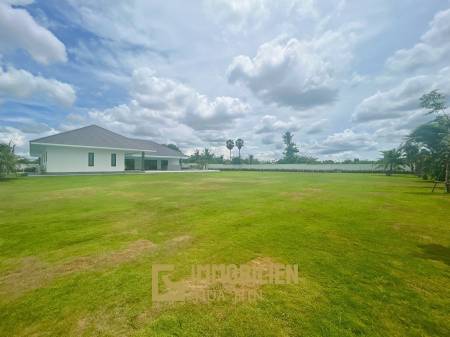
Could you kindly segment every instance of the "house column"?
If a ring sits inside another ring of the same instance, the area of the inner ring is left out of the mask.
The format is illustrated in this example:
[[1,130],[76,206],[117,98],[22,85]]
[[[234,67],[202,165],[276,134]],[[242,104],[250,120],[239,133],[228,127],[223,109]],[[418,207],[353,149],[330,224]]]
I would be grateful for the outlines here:
[[141,171],[145,171],[144,161],[145,153],[146,152],[142,152],[141,155]]

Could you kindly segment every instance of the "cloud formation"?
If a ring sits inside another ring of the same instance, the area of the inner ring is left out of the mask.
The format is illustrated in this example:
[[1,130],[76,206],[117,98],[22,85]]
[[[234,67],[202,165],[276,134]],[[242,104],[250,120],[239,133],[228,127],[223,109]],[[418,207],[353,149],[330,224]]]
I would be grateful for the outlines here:
[[249,112],[250,108],[247,104],[234,97],[224,96],[210,98],[198,92],[191,87],[176,80],[157,76],[151,68],[141,68],[134,71],[131,82],[130,94],[131,99],[128,103],[101,110],[93,109],[88,114],[86,122],[104,125],[119,132],[136,136],[149,137],[161,142],[176,142],[179,146],[192,147],[202,143],[203,141],[214,142],[219,138],[224,140],[224,136],[219,137],[220,131],[232,128],[236,119],[243,117]]
[[138,0],[118,3],[112,6],[108,0],[78,0],[54,1],[50,7],[46,2],[27,0],[0,0],[0,117],[4,135],[20,132],[24,137],[37,138],[37,133],[61,131],[93,123],[132,137],[148,137],[160,142],[175,142],[185,151],[206,147],[225,154],[224,139],[244,138],[246,144],[244,153],[267,159],[279,158],[283,152],[282,133],[289,130],[293,132],[303,154],[309,153],[322,158],[377,158],[380,150],[397,146],[401,138],[425,119],[424,111],[418,108],[420,94],[436,88],[449,95],[449,44],[450,10],[441,10],[445,5],[431,2],[398,0],[394,7],[390,0],[369,1],[365,6],[353,1],[311,0],[204,0],[187,3],[182,0],[161,2]]
[[395,72],[401,72],[414,71],[424,67],[432,67],[442,62],[448,65],[448,60],[450,56],[450,9],[448,9],[437,13],[429,24],[428,30],[421,36],[420,41],[411,48],[407,49],[401,49],[395,52],[393,56],[389,57],[386,62],[386,65],[389,70]]
[[269,5],[267,1],[255,0],[206,0],[204,3],[204,10],[215,23],[223,25],[228,25],[233,31],[238,32],[247,27],[259,25],[269,14],[268,5]]
[[315,0],[286,0],[282,1],[262,0],[204,0],[203,5],[206,15],[214,22],[222,27],[227,27],[232,33],[241,34],[253,30],[259,29],[271,19],[271,23],[282,22],[292,17],[300,19],[309,18],[317,18],[319,14],[317,9]]
[[378,92],[364,99],[356,108],[352,116],[353,121],[361,123],[379,120],[383,120],[403,118],[413,113],[420,108],[419,99],[422,95],[432,90],[437,89],[441,90],[445,94],[450,94],[450,66],[440,70],[437,74],[425,75],[421,75],[407,78],[398,85],[388,90]]
[[21,70],[10,67],[5,70],[0,66],[0,96],[15,97],[13,98],[26,99],[39,96],[41,100],[43,97],[53,103],[56,103],[65,106],[69,106],[73,104],[76,98],[75,90],[68,84],[52,79],[48,79],[40,76],[36,76],[24,70]]
[[197,130],[208,129],[218,129],[231,124],[234,119],[245,115],[249,110],[249,106],[236,98],[224,96],[217,97],[210,99],[205,95],[201,94],[192,88],[184,84],[171,79],[155,76],[152,70],[148,68],[143,68],[133,71],[133,85],[131,95],[136,101],[139,106],[150,110],[163,117],[179,121]]
[[240,55],[234,58],[227,71],[229,83],[242,83],[247,87],[259,98],[266,103],[275,103],[280,106],[290,107],[294,109],[305,109],[332,103],[337,99],[340,76],[347,68],[353,57],[352,48],[357,40],[357,35],[355,31],[360,27],[351,25],[340,31],[328,31],[314,39],[303,39],[280,37],[261,45],[253,58],[245,55]]
[[363,132],[359,133],[354,131],[350,129],[347,129],[342,132],[335,133],[331,135],[327,136],[325,140],[312,146],[316,153],[327,155],[330,154],[335,154],[345,152],[376,150],[378,145],[377,143],[370,134]]
[[22,147],[26,142],[26,135],[20,130],[13,127],[7,126],[6,127],[0,126],[0,143],[7,143],[11,142],[18,147]]
[[[26,51],[38,62],[46,65],[53,62],[67,62],[67,57],[66,50],[64,44],[51,32],[37,23],[34,19],[25,9],[12,7],[6,3],[0,1],[0,52],[10,52],[16,49],[22,49]],[[13,2],[23,5],[31,3],[28,1]]]
[[300,128],[300,121],[292,117],[290,117],[288,121],[283,121],[272,115],[266,115],[261,118],[259,123],[254,128],[256,134],[260,134],[276,132],[289,131],[298,131]]

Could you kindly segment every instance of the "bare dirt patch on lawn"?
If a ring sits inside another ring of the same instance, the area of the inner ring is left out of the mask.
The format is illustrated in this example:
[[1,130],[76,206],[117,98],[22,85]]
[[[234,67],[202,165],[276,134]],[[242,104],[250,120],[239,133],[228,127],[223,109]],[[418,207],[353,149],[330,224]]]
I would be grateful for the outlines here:
[[281,196],[286,197],[290,199],[296,200],[300,200],[306,197],[307,197],[307,193],[303,192],[300,192],[296,191],[294,192],[283,192],[282,191]]
[[323,190],[319,188],[308,188],[297,191],[281,192],[280,195],[284,197],[286,197],[293,200],[299,200],[321,193]]
[[[20,296],[27,291],[43,287],[50,283],[54,279],[75,273],[88,271],[105,269],[129,262],[156,251],[160,247],[149,240],[142,240],[132,242],[122,249],[103,254],[79,257],[67,262],[56,265],[52,265],[36,257],[27,257],[20,260],[18,268],[8,274],[0,276],[0,295],[5,297],[10,297],[14,298]],[[176,247],[189,241],[186,235],[172,239],[162,245],[165,247]]]
[[96,195],[98,191],[98,189],[93,187],[79,187],[77,188],[72,188],[47,192],[46,191],[45,196],[42,197],[46,200],[58,199],[62,199],[71,198],[69,199],[79,198],[83,197]]

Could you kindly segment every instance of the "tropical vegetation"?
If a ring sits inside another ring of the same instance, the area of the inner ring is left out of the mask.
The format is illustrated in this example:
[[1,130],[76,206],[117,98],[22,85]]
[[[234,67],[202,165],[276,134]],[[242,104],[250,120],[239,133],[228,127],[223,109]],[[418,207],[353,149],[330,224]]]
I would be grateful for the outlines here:
[[[406,164],[409,168],[411,172],[426,179],[431,178],[445,183],[446,191],[450,194],[450,117],[446,110],[447,106],[446,104],[447,100],[445,96],[436,89],[420,97],[420,106],[427,110],[428,114],[435,115],[432,120],[419,126],[411,132],[404,143],[397,149],[393,152],[387,151],[383,152],[383,163],[389,163],[386,167],[387,173],[392,173],[391,168],[397,167],[402,163]],[[401,153],[401,158],[397,157]]]
[[0,176],[7,176],[12,173],[15,173],[17,168],[18,158],[15,153],[15,146],[11,141],[7,144],[3,143],[0,144]]

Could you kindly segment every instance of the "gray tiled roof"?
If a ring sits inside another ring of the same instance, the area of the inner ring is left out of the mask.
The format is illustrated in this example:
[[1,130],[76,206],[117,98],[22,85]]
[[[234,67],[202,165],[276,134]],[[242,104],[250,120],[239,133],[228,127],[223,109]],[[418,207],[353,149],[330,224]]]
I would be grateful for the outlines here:
[[81,146],[127,150],[147,151],[152,153],[150,155],[156,156],[181,157],[185,155],[168,147],[149,140],[135,139],[126,137],[103,128],[96,125],[90,125],[81,128],[33,140],[29,143],[51,144]]

